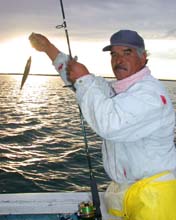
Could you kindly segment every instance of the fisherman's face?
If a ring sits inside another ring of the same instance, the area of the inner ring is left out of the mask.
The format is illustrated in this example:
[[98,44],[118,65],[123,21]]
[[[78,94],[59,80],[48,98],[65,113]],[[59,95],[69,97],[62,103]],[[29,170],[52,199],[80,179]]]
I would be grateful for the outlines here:
[[146,53],[142,53],[144,54],[140,57],[137,52],[135,48],[133,48],[125,46],[113,46],[111,49],[111,61],[112,69],[115,75],[118,80],[121,80],[130,76],[134,74],[144,67],[144,66],[146,62]]

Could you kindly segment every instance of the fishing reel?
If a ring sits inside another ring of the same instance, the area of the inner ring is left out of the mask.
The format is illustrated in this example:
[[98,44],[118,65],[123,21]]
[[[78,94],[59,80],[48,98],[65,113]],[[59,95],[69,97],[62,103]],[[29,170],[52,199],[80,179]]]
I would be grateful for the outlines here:
[[82,220],[95,220],[95,207],[94,207],[92,202],[88,201],[90,202],[81,202],[79,205],[79,209],[77,214],[79,219]]

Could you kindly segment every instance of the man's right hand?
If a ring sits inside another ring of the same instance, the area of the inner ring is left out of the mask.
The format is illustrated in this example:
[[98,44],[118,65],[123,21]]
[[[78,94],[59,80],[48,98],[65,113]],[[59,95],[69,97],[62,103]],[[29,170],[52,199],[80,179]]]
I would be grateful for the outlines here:
[[44,36],[40,34],[34,33],[33,33],[29,36],[29,40],[33,48],[35,48],[37,51],[44,52],[48,55],[51,60],[54,61],[54,60],[59,52],[59,50]]
[[51,43],[50,42],[46,37],[40,34],[34,33],[32,33],[29,37],[30,42],[33,48],[34,48],[39,51],[46,52],[47,52],[48,48],[49,48]]

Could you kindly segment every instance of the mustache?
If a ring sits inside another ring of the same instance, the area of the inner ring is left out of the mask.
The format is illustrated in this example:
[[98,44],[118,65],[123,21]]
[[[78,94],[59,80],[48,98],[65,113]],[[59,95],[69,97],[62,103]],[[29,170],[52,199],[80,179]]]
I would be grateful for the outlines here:
[[120,64],[118,64],[114,66],[113,69],[114,71],[123,70],[127,71],[127,68]]

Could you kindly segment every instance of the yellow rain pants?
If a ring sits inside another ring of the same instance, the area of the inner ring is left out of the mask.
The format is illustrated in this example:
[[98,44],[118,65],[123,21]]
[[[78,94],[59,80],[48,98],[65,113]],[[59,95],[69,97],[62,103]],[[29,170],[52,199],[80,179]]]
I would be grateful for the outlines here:
[[176,179],[166,180],[159,180],[163,176],[168,174],[171,172],[167,171],[166,172],[160,173],[150,177],[140,180],[133,184],[126,190],[124,194],[123,205],[122,210],[115,209],[114,206],[112,209],[109,205],[108,210],[109,214],[116,216],[120,216],[124,220],[176,220]]

